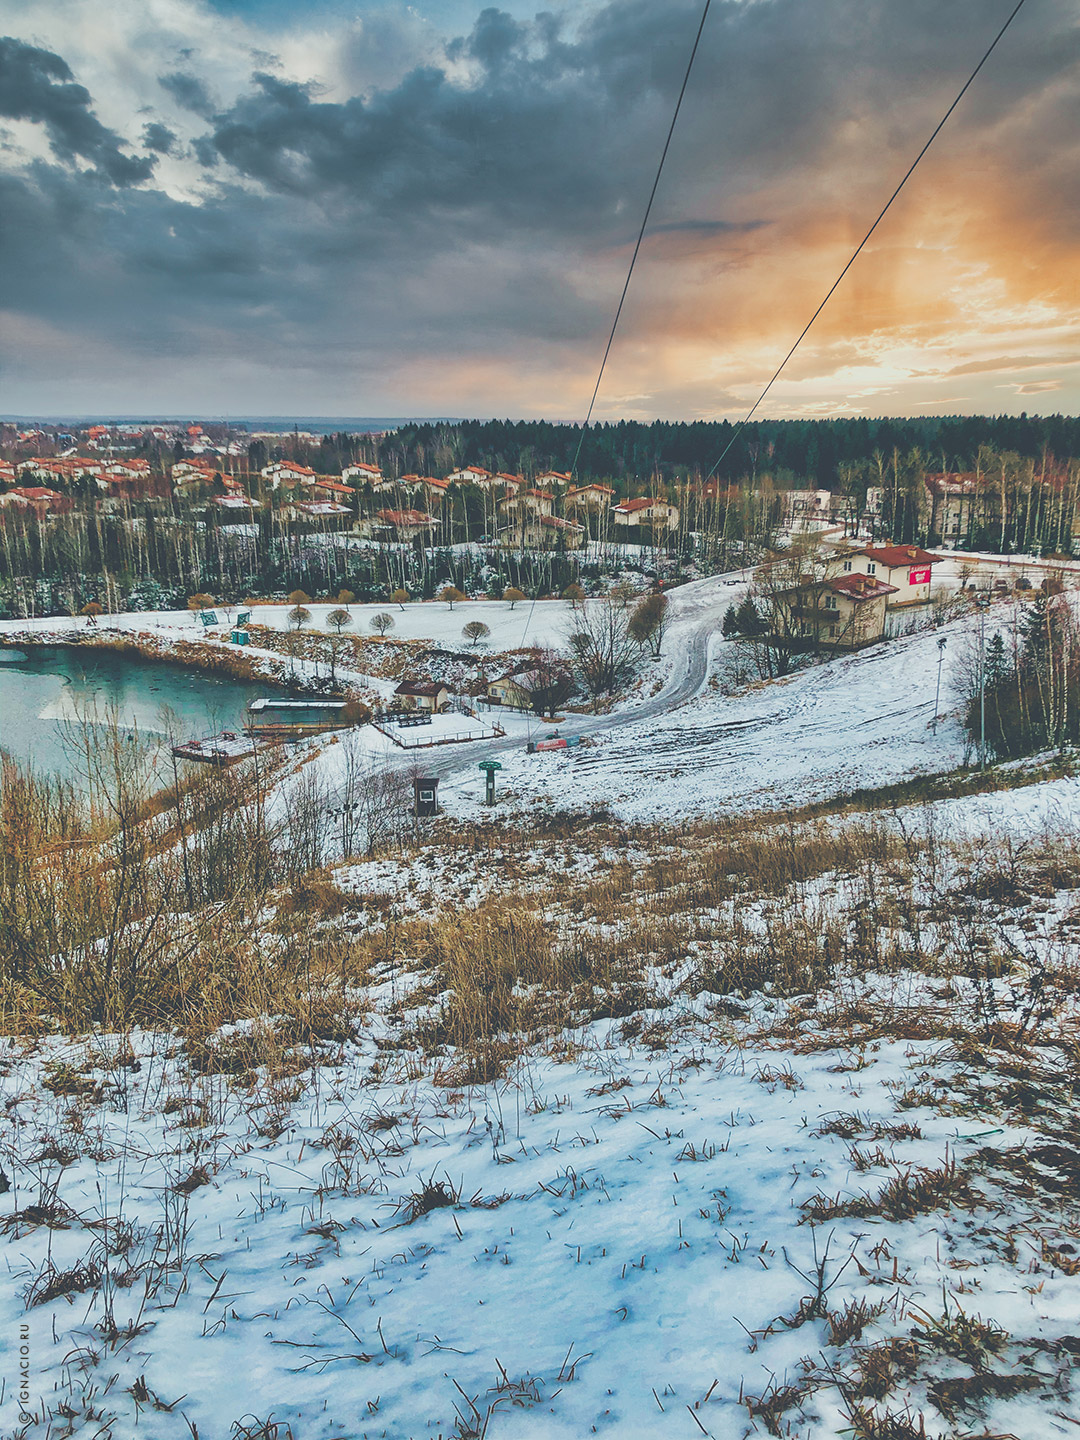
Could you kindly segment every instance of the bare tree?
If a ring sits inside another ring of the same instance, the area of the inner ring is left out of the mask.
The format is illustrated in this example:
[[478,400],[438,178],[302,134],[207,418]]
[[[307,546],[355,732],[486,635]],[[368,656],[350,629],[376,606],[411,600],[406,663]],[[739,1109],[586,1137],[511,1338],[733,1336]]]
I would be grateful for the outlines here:
[[568,639],[575,670],[588,693],[597,701],[602,694],[612,694],[632,668],[638,647],[630,633],[626,613],[616,602],[603,598],[588,602],[575,614],[573,631]]
[[490,629],[483,621],[474,620],[466,623],[462,630],[462,635],[473,648],[478,648],[481,644],[485,643],[490,636]]
[[387,612],[377,612],[369,621],[370,628],[381,636],[385,636],[387,632],[395,627],[395,622],[392,616]]
[[364,854],[369,856],[402,841],[408,833],[412,788],[408,775],[400,768],[382,762],[374,765],[355,737],[351,735],[344,738],[345,776],[334,811],[341,824],[341,847],[343,855]]

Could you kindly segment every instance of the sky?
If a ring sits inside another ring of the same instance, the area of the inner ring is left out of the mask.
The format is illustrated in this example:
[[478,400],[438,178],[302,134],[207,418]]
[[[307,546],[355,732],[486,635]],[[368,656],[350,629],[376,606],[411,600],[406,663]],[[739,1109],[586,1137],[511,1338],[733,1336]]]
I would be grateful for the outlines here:
[[[0,413],[48,415],[440,415],[583,419],[700,15],[700,0],[555,0],[484,7],[466,0],[94,0],[0,0]],[[1008,14],[1014,0],[714,0],[595,413],[598,418],[734,419],[747,411]],[[1077,411],[1080,394],[1080,16],[1069,0],[1029,0],[763,406],[762,415],[806,416]]]

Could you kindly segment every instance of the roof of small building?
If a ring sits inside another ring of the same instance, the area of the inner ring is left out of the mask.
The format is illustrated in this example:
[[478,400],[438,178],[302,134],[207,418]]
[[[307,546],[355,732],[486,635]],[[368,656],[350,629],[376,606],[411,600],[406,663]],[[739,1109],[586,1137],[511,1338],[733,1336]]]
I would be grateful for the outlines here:
[[636,513],[648,507],[655,505],[667,505],[671,503],[654,497],[643,497],[628,500],[615,507],[616,512],[627,513]]
[[33,501],[62,500],[63,496],[58,492],[46,487],[16,487],[6,493]]
[[890,567],[898,567],[906,565],[928,566],[939,562],[941,557],[932,554],[916,546],[889,545],[875,546],[871,545],[860,549],[855,553]]
[[596,482],[591,482],[568,490],[566,497],[569,500],[576,496],[590,492],[611,495],[616,493],[612,487]]
[[924,474],[924,481],[931,489],[940,494],[966,495],[974,493],[985,484],[986,477],[980,475],[976,472],[932,472]]
[[898,588],[872,577],[854,574],[834,578],[825,582],[827,588],[845,595],[854,602],[860,602],[899,592]]
[[446,686],[440,682],[428,681],[403,681],[395,689],[394,694],[408,696],[419,696],[433,698],[444,692],[449,693]]
[[579,523],[556,516],[539,516],[539,523],[543,526],[550,528],[578,533],[583,533],[584,527]]
[[386,523],[402,528],[428,526],[434,526],[436,522],[431,515],[414,509],[396,510],[383,509],[377,512],[376,518]]

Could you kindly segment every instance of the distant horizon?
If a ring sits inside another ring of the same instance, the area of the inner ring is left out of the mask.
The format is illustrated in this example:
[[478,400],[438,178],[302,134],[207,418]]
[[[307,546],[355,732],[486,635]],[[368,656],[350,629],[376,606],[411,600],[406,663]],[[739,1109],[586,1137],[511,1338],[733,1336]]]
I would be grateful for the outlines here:
[[[181,415],[176,413],[120,414],[104,412],[78,415],[0,414],[0,424],[84,427],[88,425],[172,425],[207,424],[275,430],[285,433],[293,429],[363,432],[398,428],[407,425],[514,423],[547,424],[556,427],[581,427],[582,420],[505,414],[370,416],[209,416],[197,412]],[[1073,419],[1080,417],[1080,412],[1061,410],[1047,412],[1027,410],[1014,413],[1010,411],[971,410],[950,412],[934,415],[891,412],[868,415],[760,415],[747,422],[749,426],[773,424],[821,424],[863,421],[869,424],[888,422],[930,423],[963,420],[1047,420],[1056,418]],[[626,415],[594,417],[589,428],[626,423],[641,425],[740,425],[743,421],[726,417],[711,419],[666,418],[658,415],[646,418]]]

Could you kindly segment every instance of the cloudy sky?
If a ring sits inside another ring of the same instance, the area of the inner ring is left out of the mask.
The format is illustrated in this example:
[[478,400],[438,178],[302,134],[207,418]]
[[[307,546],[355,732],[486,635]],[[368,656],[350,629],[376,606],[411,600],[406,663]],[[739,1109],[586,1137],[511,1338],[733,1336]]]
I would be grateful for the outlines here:
[[[533,0],[485,8],[463,0],[0,0],[0,326],[0,414],[511,415],[581,418],[590,392],[700,13],[700,0]],[[1014,0],[715,0],[596,413],[598,417],[710,418],[739,415],[755,397],[1005,18]],[[1076,411],[1080,397],[1080,20],[1072,0],[1030,0],[770,397],[763,414],[790,415]]]

